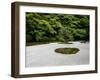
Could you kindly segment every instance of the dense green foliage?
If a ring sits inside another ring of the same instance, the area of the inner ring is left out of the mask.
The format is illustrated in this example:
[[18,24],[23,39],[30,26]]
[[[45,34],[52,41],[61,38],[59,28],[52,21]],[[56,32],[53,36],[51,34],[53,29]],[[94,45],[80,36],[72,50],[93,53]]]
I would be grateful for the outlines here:
[[85,40],[85,41],[89,40],[89,16],[87,15],[79,15],[63,14],[56,14],[40,13],[30,13],[32,12],[28,13],[27,11],[26,16],[26,41],[29,42],[46,42],[59,41],[66,42],[76,40]]
[[59,48],[55,50],[55,52],[63,54],[74,54],[78,52],[80,50],[77,48]]

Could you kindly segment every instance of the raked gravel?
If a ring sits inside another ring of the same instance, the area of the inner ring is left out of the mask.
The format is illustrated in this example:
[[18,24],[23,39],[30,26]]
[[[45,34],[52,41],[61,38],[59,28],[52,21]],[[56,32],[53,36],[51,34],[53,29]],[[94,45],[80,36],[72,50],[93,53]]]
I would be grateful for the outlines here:
[[[26,54],[25,58],[26,60],[25,64],[26,62],[26,67],[33,67],[48,66],[55,66],[70,65],[76,65],[89,64],[89,42],[83,43],[81,43],[77,41],[78,42],[71,42],[74,44],[66,44],[52,43],[39,45],[29,46],[26,47]],[[57,53],[56,54],[55,49],[59,48],[63,48],[65,47],[72,47],[79,48],[80,50],[78,53],[74,54],[63,54]]]

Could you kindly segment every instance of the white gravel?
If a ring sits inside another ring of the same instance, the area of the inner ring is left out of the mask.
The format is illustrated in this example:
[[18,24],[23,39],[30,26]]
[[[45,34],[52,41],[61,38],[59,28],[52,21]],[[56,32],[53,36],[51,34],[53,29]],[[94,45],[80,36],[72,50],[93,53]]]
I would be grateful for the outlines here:
[[[89,44],[88,42],[84,43],[77,42],[73,42],[73,44],[64,44],[52,43],[39,45],[31,46],[26,47],[26,67],[32,67],[47,66],[53,66],[68,65],[76,65],[89,64]],[[72,47],[79,48],[80,50],[78,53],[74,54],[67,55],[65,54],[56,53],[54,50],[58,48],[62,48],[64,47]]]

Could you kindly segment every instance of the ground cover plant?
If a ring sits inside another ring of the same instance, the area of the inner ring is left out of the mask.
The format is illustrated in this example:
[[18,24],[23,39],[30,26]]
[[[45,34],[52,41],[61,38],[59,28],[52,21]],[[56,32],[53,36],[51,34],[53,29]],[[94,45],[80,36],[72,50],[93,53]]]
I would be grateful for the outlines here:
[[75,54],[80,50],[77,48],[57,48],[55,51],[55,52],[63,54]]

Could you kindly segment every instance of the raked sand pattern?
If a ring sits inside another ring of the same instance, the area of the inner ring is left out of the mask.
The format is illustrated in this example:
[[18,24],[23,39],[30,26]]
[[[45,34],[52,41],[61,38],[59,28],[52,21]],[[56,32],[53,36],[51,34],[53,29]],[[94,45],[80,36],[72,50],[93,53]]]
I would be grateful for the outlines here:
[[[77,41],[78,42],[71,42],[74,44],[66,44],[52,43],[39,45],[31,46],[26,47],[26,55],[25,59],[26,57],[26,61],[25,64],[26,62],[26,67],[40,67],[44,66],[42,67],[47,66],[56,66],[71,65],[76,65],[89,64],[89,42],[83,43],[81,43]],[[74,54],[63,54],[57,53],[56,54],[55,49],[59,48],[63,48],[64,47],[72,47],[79,48],[80,50],[78,53]]]

